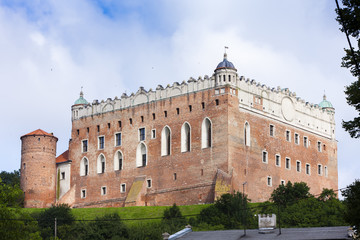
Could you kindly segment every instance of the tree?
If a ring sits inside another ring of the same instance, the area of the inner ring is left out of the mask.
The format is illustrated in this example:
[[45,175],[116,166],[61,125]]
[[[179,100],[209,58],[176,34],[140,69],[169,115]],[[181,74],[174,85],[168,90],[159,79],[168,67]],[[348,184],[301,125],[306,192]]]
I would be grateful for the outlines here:
[[2,171],[0,174],[0,178],[1,178],[3,183],[7,185],[15,186],[16,185],[20,186],[20,171],[18,170],[13,170],[15,171],[11,173],[11,172]]
[[162,224],[163,224],[165,229],[167,229],[167,232],[171,232],[171,233],[175,232],[184,228],[186,224],[186,221],[184,217],[183,217],[179,207],[174,203],[173,206],[164,210]]
[[[60,204],[58,205],[54,205],[51,207],[42,212],[36,217],[38,221],[38,224],[41,229],[41,234],[44,239],[47,239],[53,236],[55,227],[55,217],[57,220],[57,227],[60,227],[64,225],[68,225],[68,226],[72,225],[75,220],[75,218],[71,212],[71,211],[70,207],[66,204]],[[65,237],[59,235],[60,238]]]
[[128,230],[124,223],[121,220],[120,216],[116,213],[111,213],[113,214],[107,214],[101,217],[96,217],[95,221],[90,223],[88,231],[89,230],[82,239],[88,240],[95,239],[101,240],[110,239],[114,240],[116,239],[118,240],[123,239],[127,239],[129,236]]
[[353,226],[354,226],[357,231],[359,232],[360,228],[360,180],[356,178],[355,182],[348,186],[347,187],[346,189],[341,191],[345,199],[344,198],[344,203],[346,207],[345,216],[345,220]]
[[[360,138],[360,69],[359,67],[360,59],[360,0],[342,0],[343,8],[335,9],[338,15],[336,19],[341,26],[340,30],[345,33],[348,39],[349,44],[351,47],[350,49],[344,49],[346,54],[342,59],[342,67],[349,68],[353,76],[357,78],[353,83],[346,87],[345,94],[347,95],[346,99],[348,104],[354,107],[359,112],[359,116],[349,121],[343,121],[342,125],[345,130],[349,132],[350,136],[354,138]],[[352,48],[350,40],[349,39],[349,35],[353,37],[357,41],[358,49]]]
[[271,196],[270,200],[277,204],[278,204],[285,207],[292,204],[301,199],[307,198],[312,196],[309,191],[310,189],[307,185],[307,184],[303,182],[297,183],[299,182],[295,182],[293,185],[290,181],[285,185],[279,185],[279,187],[275,189],[271,195]]

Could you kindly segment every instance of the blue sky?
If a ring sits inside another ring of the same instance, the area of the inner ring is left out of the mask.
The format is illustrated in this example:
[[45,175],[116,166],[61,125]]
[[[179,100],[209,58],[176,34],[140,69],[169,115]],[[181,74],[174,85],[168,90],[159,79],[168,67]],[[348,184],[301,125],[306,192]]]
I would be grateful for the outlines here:
[[3,156],[0,160],[0,170],[12,171],[20,167],[20,136],[39,128],[55,134],[59,138],[57,155],[67,149],[71,129],[70,108],[79,95],[80,87],[84,87],[85,98],[89,101],[118,97],[124,92],[136,92],[140,86],[155,89],[158,84],[166,85],[206,75],[211,75],[218,62],[222,60],[224,46],[228,46],[228,57],[237,68],[239,74],[272,87],[288,88],[310,103],[320,103],[324,90],[336,109],[337,138],[338,144],[339,187],[344,187],[360,177],[360,162],[356,160],[360,154],[359,140],[352,139],[341,128],[341,119],[351,119],[357,115],[354,109],[347,105],[343,91],[345,86],[355,80],[347,70],[340,67],[343,50],[348,44],[335,19],[335,2],[326,0],[272,0],[236,0],[214,1],[167,0],[100,1],[94,0],[60,1],[50,0],[46,1],[0,0],[0,77],[2,85],[0,91],[3,102],[0,126],[2,135],[0,147]]

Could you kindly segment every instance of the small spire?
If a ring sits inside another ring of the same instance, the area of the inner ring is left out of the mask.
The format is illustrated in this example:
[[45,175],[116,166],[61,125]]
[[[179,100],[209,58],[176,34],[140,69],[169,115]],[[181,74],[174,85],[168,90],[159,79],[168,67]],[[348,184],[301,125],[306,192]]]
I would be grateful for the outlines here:
[[226,50],[227,49],[229,48],[227,46],[223,47],[225,48],[224,53],[224,59],[227,59],[227,55]]
[[81,86],[80,97],[83,98],[83,94],[84,95],[82,90],[83,88],[83,86]]
[[323,100],[327,100],[326,99],[325,89],[324,91]]

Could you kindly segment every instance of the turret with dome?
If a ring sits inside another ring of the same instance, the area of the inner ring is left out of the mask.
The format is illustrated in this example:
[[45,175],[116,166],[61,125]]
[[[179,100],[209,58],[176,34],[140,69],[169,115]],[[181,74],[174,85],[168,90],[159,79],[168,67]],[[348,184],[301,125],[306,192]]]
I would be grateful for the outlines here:
[[227,85],[236,85],[236,81],[238,77],[237,70],[233,64],[232,62],[228,61],[227,57],[227,53],[225,51],[223,61],[219,63],[214,71],[215,80],[216,86]]
[[319,104],[319,107],[325,110],[335,111],[333,110],[335,110],[332,104],[326,99],[326,95],[324,93],[323,98],[323,102],[322,100]]

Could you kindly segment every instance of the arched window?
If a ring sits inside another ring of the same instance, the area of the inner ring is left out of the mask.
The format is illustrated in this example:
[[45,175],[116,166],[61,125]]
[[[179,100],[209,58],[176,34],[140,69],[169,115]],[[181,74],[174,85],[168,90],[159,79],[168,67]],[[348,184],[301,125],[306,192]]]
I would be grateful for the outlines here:
[[97,173],[105,173],[106,161],[105,156],[102,154],[100,154],[97,161]]
[[136,155],[136,166],[139,167],[145,167],[147,164],[147,148],[145,144],[146,143],[140,142],[137,148]]
[[114,159],[114,168],[115,172],[117,170],[122,170],[123,168],[123,155],[121,151],[117,151],[115,154]]
[[246,146],[250,146],[250,126],[248,122],[245,122],[244,129],[244,142]]
[[87,176],[89,173],[89,162],[87,158],[85,157],[81,160],[80,165],[80,176]]
[[186,152],[190,151],[191,141],[191,132],[189,123],[185,122],[182,127],[181,130],[181,150],[182,152]]
[[201,132],[202,138],[202,148],[207,148],[212,146],[211,141],[212,143],[212,124],[209,118],[205,118],[202,123],[202,134]]
[[161,155],[163,156],[170,155],[171,143],[171,132],[169,127],[167,126],[165,126],[162,131],[161,136]]

